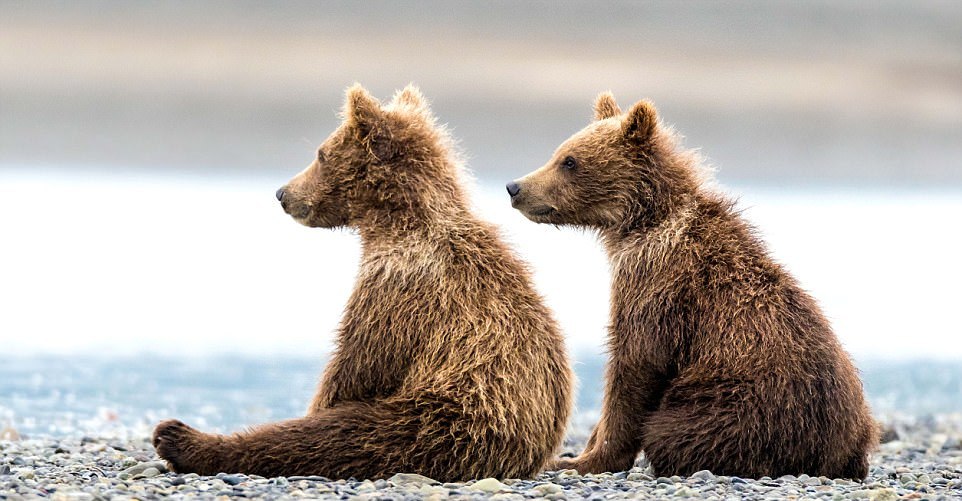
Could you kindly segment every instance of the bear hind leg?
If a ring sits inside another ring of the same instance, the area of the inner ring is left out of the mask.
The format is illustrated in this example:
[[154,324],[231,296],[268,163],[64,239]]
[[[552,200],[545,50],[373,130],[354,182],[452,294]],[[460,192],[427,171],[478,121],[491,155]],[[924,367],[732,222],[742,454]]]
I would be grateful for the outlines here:
[[[385,420],[385,409],[365,404],[340,406],[305,417],[266,425],[245,432],[227,436],[203,433],[175,420],[162,422],[154,431],[153,442],[158,455],[167,461],[174,471],[182,473],[191,472],[203,475],[213,475],[220,472],[238,472],[268,477],[298,475],[321,475],[333,478],[359,477],[368,478],[383,476],[390,471],[404,469],[403,459],[392,455],[389,448],[396,447],[400,450],[410,450],[413,435],[404,443],[398,443],[405,438],[403,433],[383,433],[391,427]],[[371,443],[381,446],[372,450]]]
[[534,447],[531,440],[505,439],[503,429],[498,433],[460,414],[460,403],[457,407],[445,402],[430,402],[423,398],[416,403],[408,400],[371,403],[352,402],[340,404],[304,417],[262,426],[249,431],[228,436],[203,433],[177,421],[165,421],[155,429],[154,442],[158,454],[169,462],[174,471],[211,475],[221,472],[238,472],[263,476],[319,475],[331,478],[383,478],[399,472],[418,473],[443,482],[492,476],[508,478],[528,477],[535,474],[551,453],[551,446]]

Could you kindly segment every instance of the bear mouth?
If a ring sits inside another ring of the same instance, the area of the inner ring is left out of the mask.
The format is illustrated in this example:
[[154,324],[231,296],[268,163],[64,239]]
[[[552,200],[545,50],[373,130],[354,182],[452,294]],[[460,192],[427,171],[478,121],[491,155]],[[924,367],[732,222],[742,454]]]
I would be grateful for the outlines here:
[[548,206],[539,207],[533,208],[528,211],[530,215],[537,216],[546,216],[551,214],[555,212],[555,208]]
[[310,207],[302,204],[293,204],[285,203],[285,201],[281,204],[284,211],[295,220],[306,220],[311,213]]

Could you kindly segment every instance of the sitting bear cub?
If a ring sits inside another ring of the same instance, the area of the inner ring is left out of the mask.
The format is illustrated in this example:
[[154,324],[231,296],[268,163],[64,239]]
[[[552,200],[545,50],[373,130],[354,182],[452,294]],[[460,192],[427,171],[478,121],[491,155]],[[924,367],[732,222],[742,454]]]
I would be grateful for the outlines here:
[[806,474],[863,479],[868,471],[867,455],[877,442],[877,426],[867,407],[857,372],[814,300],[800,287],[793,277],[769,256],[763,243],[727,198],[706,187],[698,156],[680,148],[674,134],[659,122],[653,105],[642,100],[624,114],[607,92],[595,104],[595,121],[562,144],[545,166],[507,186],[513,206],[534,222],[596,228],[609,256],[612,275],[609,343],[610,353],[602,415],[581,456],[558,460],[553,467],[596,473],[629,469],[642,449],[658,475],[688,475],[704,468],[718,474],[752,477]]
[[[240,472],[265,476],[320,475],[332,478],[378,478],[401,472],[421,474],[445,482],[487,477],[531,477],[545,467],[562,440],[571,405],[572,380],[563,339],[532,283],[525,265],[503,243],[495,228],[472,215],[446,133],[438,127],[419,92],[408,86],[385,107],[358,85],[348,89],[344,123],[321,145],[312,164],[276,193],[285,211],[308,227],[350,227],[360,232],[362,256],[356,283],[337,332],[337,345],[306,416],[227,436],[202,433],[176,420],[159,424],[153,438],[158,453],[178,472]],[[308,266],[327,265],[320,248],[317,262]]]

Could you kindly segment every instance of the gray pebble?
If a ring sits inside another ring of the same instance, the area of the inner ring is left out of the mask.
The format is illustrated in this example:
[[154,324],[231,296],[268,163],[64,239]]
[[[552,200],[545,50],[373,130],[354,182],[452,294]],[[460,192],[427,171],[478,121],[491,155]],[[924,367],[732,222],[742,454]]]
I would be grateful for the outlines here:
[[430,485],[437,485],[441,483],[428,477],[417,474],[403,473],[398,473],[389,478],[388,481],[397,485],[415,484],[419,485],[423,484]]
[[236,475],[226,475],[220,479],[228,485],[234,486],[239,484],[245,480],[241,477]]
[[160,461],[148,461],[130,467],[124,470],[124,473],[133,476],[143,473],[146,469],[152,468],[159,473],[167,472],[166,462]]
[[138,474],[135,475],[131,478],[135,479],[146,478],[151,478],[156,476],[160,474],[160,472],[157,468],[153,467],[149,467],[144,469]]
[[326,477],[313,475],[311,476],[293,476],[287,477],[289,481],[304,481],[304,480],[312,482],[330,482],[331,480]]
[[689,478],[701,481],[715,481],[715,476],[708,470],[701,470],[692,474]]
[[537,493],[542,496],[550,494],[563,492],[563,488],[559,485],[550,483],[545,483],[532,487],[531,490]]

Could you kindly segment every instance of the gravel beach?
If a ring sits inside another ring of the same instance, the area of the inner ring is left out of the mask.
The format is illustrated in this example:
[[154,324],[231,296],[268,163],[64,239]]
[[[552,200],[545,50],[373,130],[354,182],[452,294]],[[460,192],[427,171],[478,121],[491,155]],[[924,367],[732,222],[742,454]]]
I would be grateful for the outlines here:
[[[21,437],[12,428],[0,432],[0,499],[50,498],[63,500],[188,498],[219,499],[234,497],[269,499],[310,498],[343,499],[353,497],[370,499],[459,498],[521,499],[538,498],[556,499],[579,498],[597,499],[694,497],[704,499],[962,499],[962,414],[941,414],[918,418],[889,418],[883,443],[872,458],[869,478],[864,483],[806,476],[752,479],[716,476],[705,470],[688,477],[656,477],[641,458],[631,471],[597,475],[580,475],[573,471],[546,472],[534,479],[481,479],[473,482],[443,484],[418,475],[399,474],[387,479],[363,480],[331,480],[320,477],[267,478],[234,474],[220,474],[214,477],[171,474],[157,457],[144,430],[130,431],[114,428],[108,434],[56,439]],[[582,448],[586,433],[581,429],[573,431],[565,447],[570,454]]]

